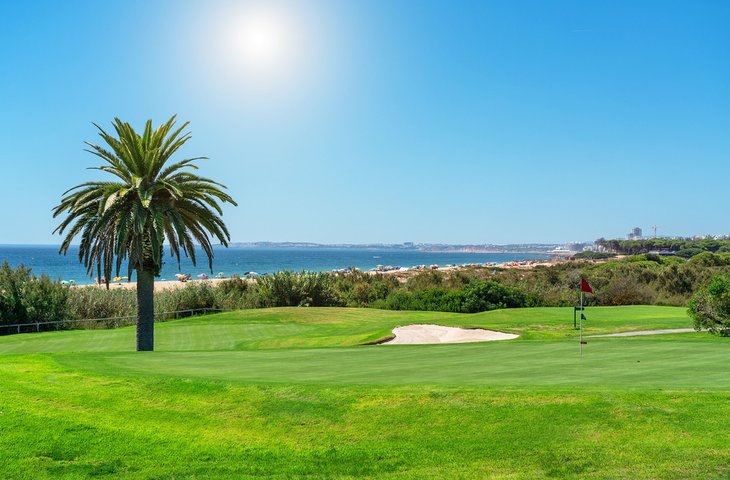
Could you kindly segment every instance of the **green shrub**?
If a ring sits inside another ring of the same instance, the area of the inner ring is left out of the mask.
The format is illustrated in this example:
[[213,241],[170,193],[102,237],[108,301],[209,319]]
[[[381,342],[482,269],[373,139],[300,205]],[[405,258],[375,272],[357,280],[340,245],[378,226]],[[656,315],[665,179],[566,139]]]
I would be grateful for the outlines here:
[[615,257],[616,255],[612,253],[604,252],[585,251],[577,253],[574,257],[575,259],[594,260],[599,260],[611,258]]
[[333,288],[335,296],[340,299],[341,303],[347,306],[356,307],[361,307],[368,306],[375,302],[385,300],[391,292],[398,288],[399,282],[397,278],[393,275],[370,274],[358,271],[355,271],[350,273],[334,274]]
[[79,320],[80,319],[91,319],[132,316],[136,316],[136,291],[132,289],[118,288],[107,290],[102,288],[89,286],[90,287],[78,287],[71,289],[69,299],[69,319]]
[[414,292],[404,291],[398,291],[390,294],[382,307],[393,310],[443,311],[452,312],[461,312],[463,305],[463,292],[443,289],[439,288],[431,288]]
[[606,288],[600,290],[599,295],[600,304],[616,306],[619,305],[635,305],[652,304],[654,295],[651,289],[647,286],[639,282],[635,277],[618,276],[613,278]]
[[31,269],[21,265],[13,269],[6,260],[0,267],[0,323],[5,325],[18,323],[20,324],[42,322],[51,322],[65,320],[68,314],[68,302],[69,288],[57,282],[52,282],[48,276],[35,277],[31,273]]
[[255,294],[255,286],[252,280],[242,279],[238,276],[221,282],[213,289],[216,308],[225,309],[235,309],[252,308],[256,305]]
[[676,255],[683,258],[688,259],[703,252],[704,250],[698,247],[688,247],[690,248],[685,248],[681,249],[676,252]]
[[405,288],[410,291],[414,291],[438,288],[442,288],[444,283],[445,273],[433,270],[423,270],[418,272],[406,280],[404,284]]
[[690,294],[693,290],[696,277],[693,269],[683,265],[672,264],[663,270],[658,279],[658,285],[660,289],[672,295]]
[[25,323],[26,315],[25,309],[22,303],[22,290],[24,285],[30,281],[30,269],[21,265],[14,269],[10,267],[9,263],[6,260],[0,267],[0,324],[4,324]]
[[[177,312],[191,310],[197,310],[207,308],[215,308],[216,300],[213,287],[210,282],[204,281],[189,282],[182,288],[171,289],[158,292],[155,295],[155,313],[160,314],[167,312]],[[182,315],[189,315],[192,313],[187,312]],[[181,315],[172,316],[176,318]]]
[[256,282],[256,288],[257,306],[266,307],[293,306],[339,306],[343,302],[335,295],[332,285],[332,276],[326,273],[281,271],[271,275],[259,277]]
[[724,264],[724,257],[715,254],[710,252],[703,252],[691,257],[688,262],[691,265],[697,265],[705,267],[718,267]]
[[705,328],[709,329],[711,332],[719,334],[723,336],[730,336],[730,277],[726,274],[715,276],[709,285],[701,289],[695,294],[690,302],[688,312],[690,316],[694,319],[695,328],[699,330]]
[[495,281],[479,281],[471,284],[466,287],[463,292],[463,303],[461,311],[465,313],[472,313],[503,308],[518,308],[526,306],[527,302],[527,297],[524,292],[517,288],[501,284]]
[[481,280],[470,283],[462,290],[449,290],[441,288],[432,288],[412,292],[408,291],[399,291],[391,293],[383,304],[379,304],[386,308],[396,310],[411,310],[440,311],[464,313],[473,313],[501,308],[511,308],[522,307],[527,304],[527,295],[517,288],[501,284],[495,281],[485,281]]

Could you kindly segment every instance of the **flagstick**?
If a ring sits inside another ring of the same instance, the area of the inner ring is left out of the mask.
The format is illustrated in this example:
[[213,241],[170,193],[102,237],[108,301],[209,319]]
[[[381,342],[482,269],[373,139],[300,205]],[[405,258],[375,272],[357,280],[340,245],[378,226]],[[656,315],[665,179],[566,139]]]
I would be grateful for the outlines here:
[[580,297],[580,349],[580,356],[582,360],[583,341],[582,343],[582,331],[583,309],[583,292],[581,288]]

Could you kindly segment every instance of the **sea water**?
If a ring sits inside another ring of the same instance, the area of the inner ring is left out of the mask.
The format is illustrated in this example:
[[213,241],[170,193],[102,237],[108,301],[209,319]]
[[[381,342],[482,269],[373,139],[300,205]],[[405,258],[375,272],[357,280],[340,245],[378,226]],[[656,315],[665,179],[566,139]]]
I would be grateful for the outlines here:
[[[289,248],[215,247],[212,274],[206,256],[201,252],[197,252],[197,267],[187,258],[183,257],[179,268],[176,260],[165,251],[161,280],[175,280],[175,273],[190,273],[193,278],[202,273],[213,276],[221,272],[227,277],[254,272],[259,274],[272,273],[283,270],[306,271],[328,271],[350,267],[368,270],[379,265],[399,267],[410,267],[418,265],[457,265],[479,263],[496,263],[543,259],[547,255],[516,253],[474,253],[430,252],[415,250],[355,248]],[[93,275],[89,276],[78,258],[78,247],[70,247],[67,255],[59,255],[57,246],[33,245],[0,245],[0,263],[7,261],[14,267],[21,264],[32,269],[34,275],[46,275],[55,280],[73,280],[78,284],[93,283]],[[124,264],[120,276],[128,275]]]

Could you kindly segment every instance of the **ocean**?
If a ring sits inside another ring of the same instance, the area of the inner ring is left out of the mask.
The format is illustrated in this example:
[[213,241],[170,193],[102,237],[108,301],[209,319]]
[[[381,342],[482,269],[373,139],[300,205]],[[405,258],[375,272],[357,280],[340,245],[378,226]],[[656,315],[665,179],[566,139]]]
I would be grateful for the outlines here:
[[[515,253],[453,253],[425,252],[414,250],[347,248],[286,248],[216,247],[213,265],[213,275],[221,272],[227,277],[237,274],[242,275],[248,272],[271,273],[282,270],[306,271],[328,271],[350,267],[368,270],[379,265],[406,267],[436,264],[442,266],[447,264],[458,265],[475,263],[504,262],[544,259],[547,255]],[[38,245],[0,245],[0,263],[6,261],[14,267],[20,264],[30,267],[35,275],[46,275],[55,280],[73,280],[79,284],[93,283],[93,279],[87,275],[84,266],[78,261],[78,247],[71,247],[66,257],[58,254],[58,246]],[[166,256],[160,280],[174,280],[176,273],[190,273],[193,278],[202,273],[211,274],[205,257],[202,252],[198,254],[198,266],[193,266],[189,259],[183,257],[179,271],[176,260]],[[120,274],[126,276],[126,266]]]

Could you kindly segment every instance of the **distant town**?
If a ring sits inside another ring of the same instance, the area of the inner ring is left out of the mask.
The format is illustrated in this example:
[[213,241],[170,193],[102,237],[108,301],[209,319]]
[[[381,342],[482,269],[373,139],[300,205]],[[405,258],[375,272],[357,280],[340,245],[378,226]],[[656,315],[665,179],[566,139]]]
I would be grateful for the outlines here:
[[231,247],[242,248],[311,248],[334,249],[363,249],[386,250],[390,249],[397,250],[410,250],[428,252],[475,253],[544,253],[562,246],[559,244],[544,243],[524,244],[509,244],[505,245],[489,244],[471,244],[467,245],[455,244],[437,244],[406,242],[398,244],[375,243],[369,244],[325,244],[306,242],[239,242],[230,244]]
[[[310,242],[272,242],[268,241],[250,242],[234,242],[229,245],[235,248],[283,248],[342,249],[405,250],[440,253],[527,253],[556,255],[560,256],[592,251],[601,252],[606,250],[603,245],[607,239],[601,238],[594,241],[580,241],[564,243],[486,244],[451,244],[406,242],[395,244],[382,243],[354,244],[343,243],[333,244],[326,244]],[[730,240],[730,235],[725,234],[715,235],[671,236],[657,234],[663,227],[655,225],[650,227],[651,232],[650,236],[644,236],[644,230],[640,227],[634,227],[625,236],[626,240],[639,240],[658,239],[691,241],[708,240]]]

